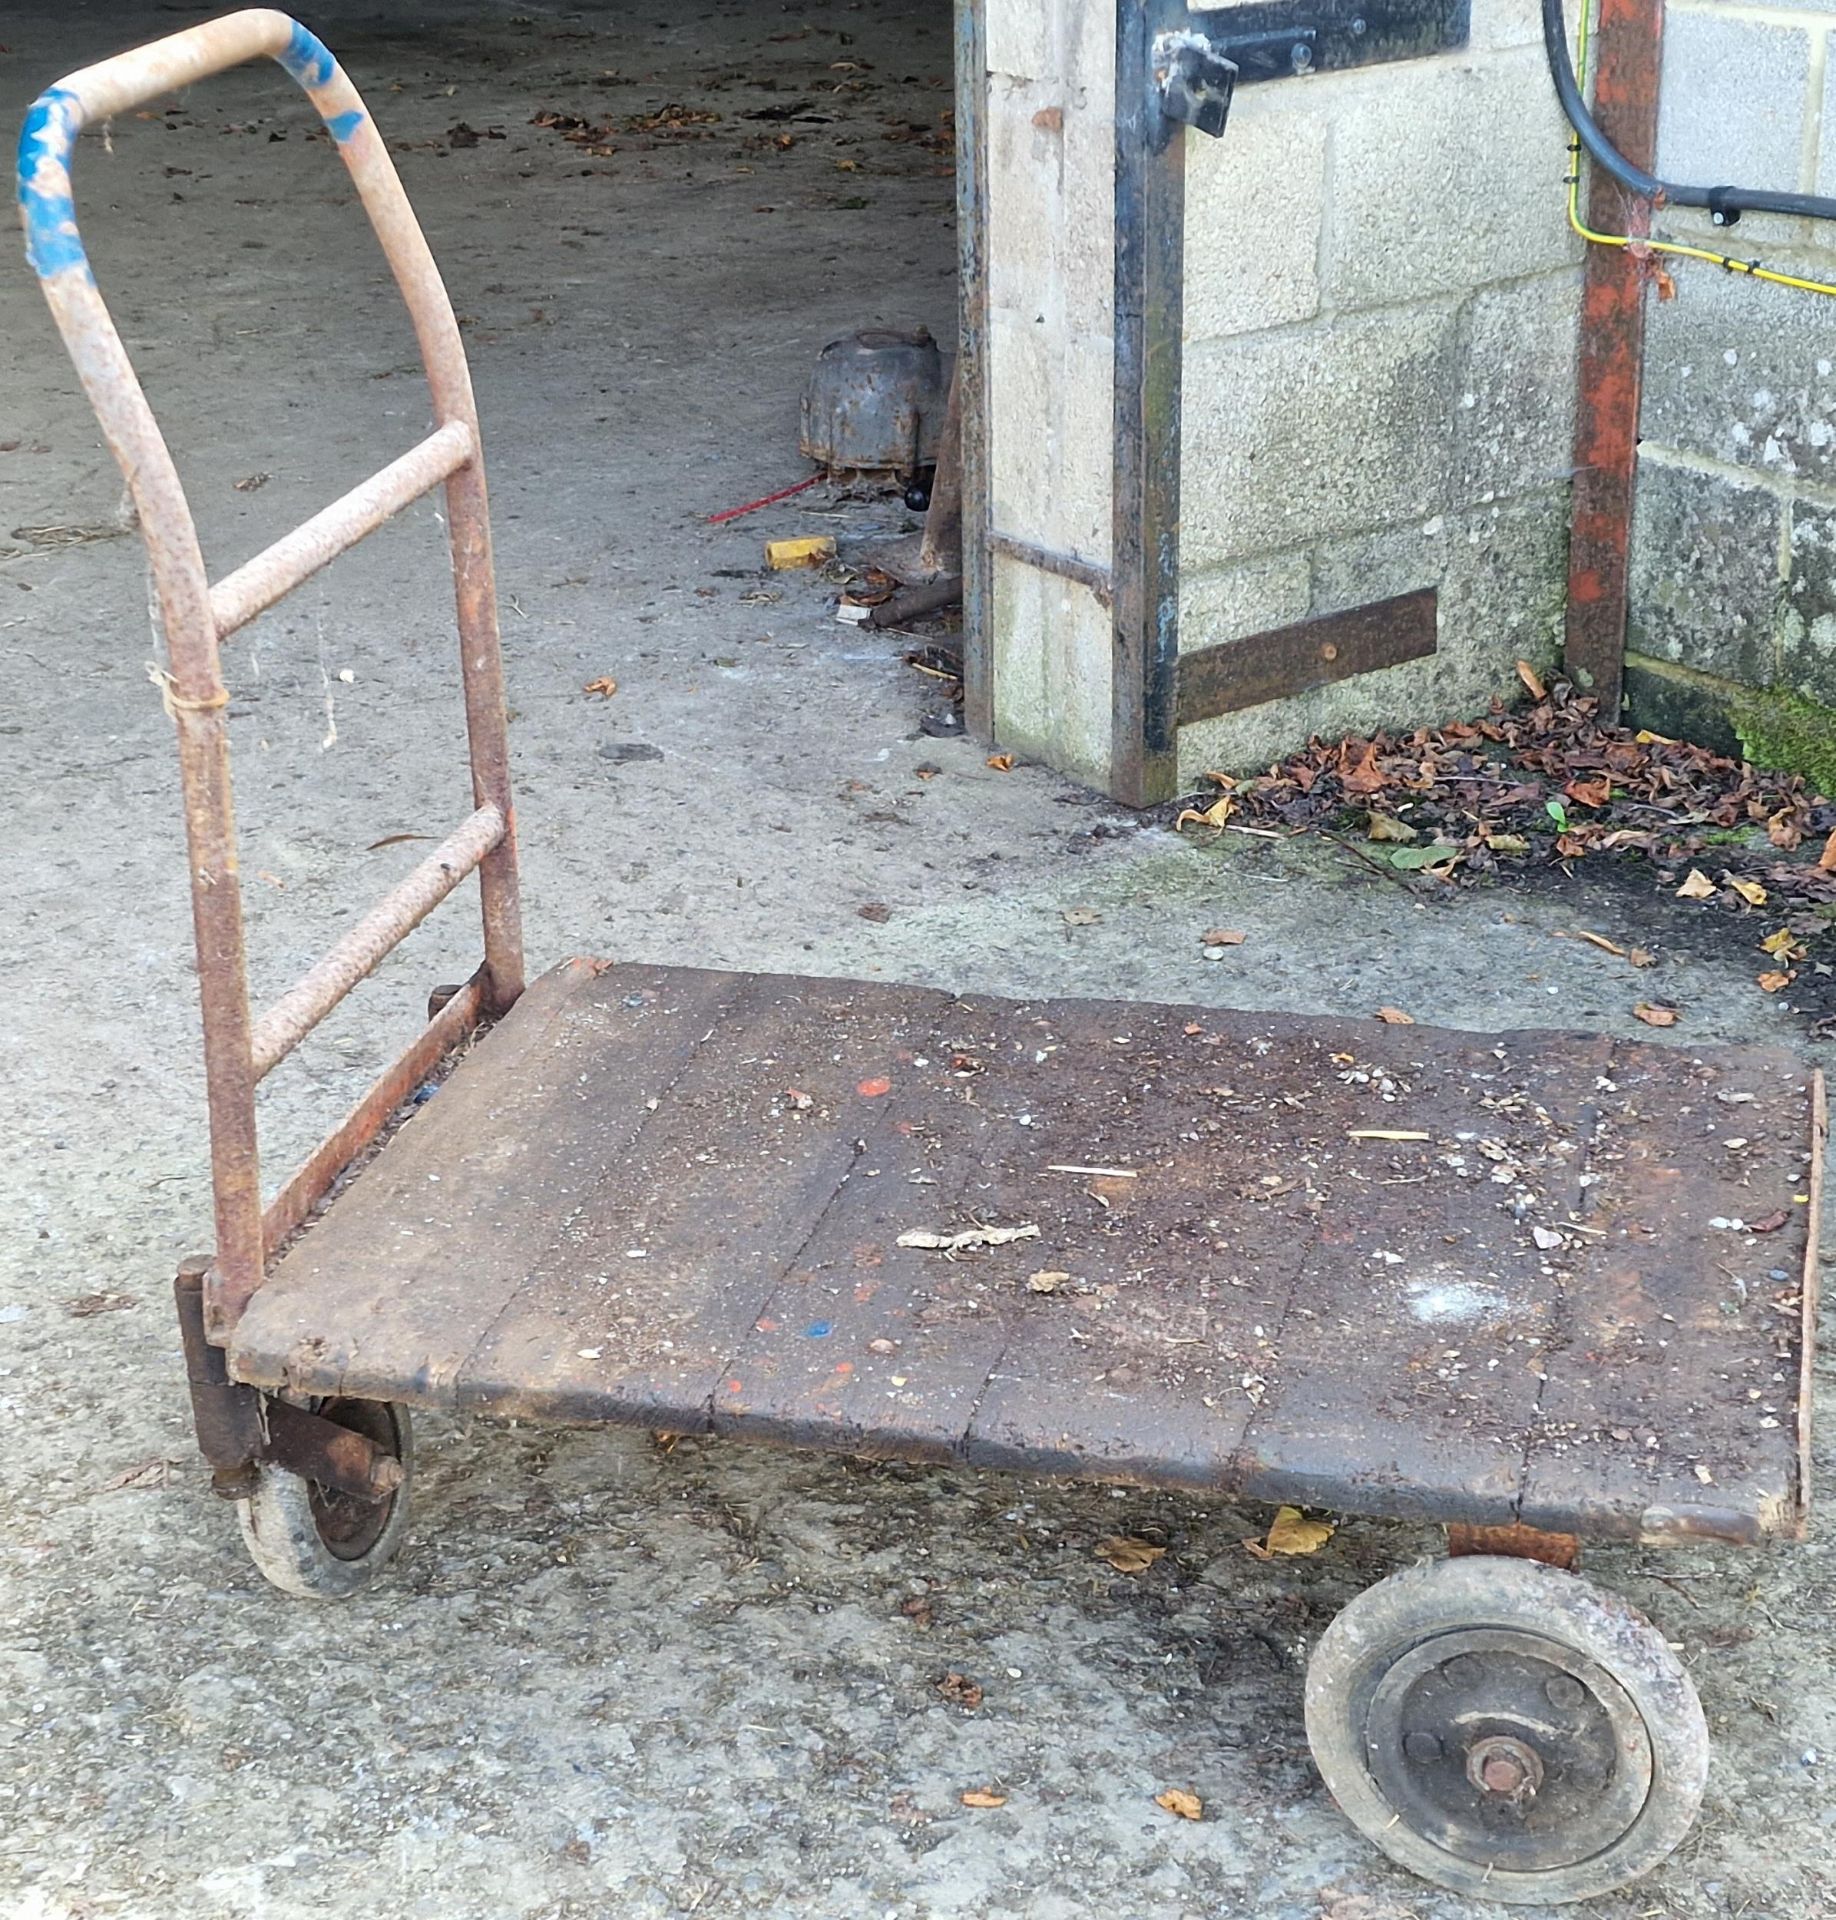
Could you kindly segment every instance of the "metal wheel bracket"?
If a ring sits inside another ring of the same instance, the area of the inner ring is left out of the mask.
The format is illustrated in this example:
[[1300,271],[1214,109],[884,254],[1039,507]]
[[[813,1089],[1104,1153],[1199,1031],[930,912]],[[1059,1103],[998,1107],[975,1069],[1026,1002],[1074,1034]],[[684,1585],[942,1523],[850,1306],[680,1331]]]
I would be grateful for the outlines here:
[[183,1262],[174,1285],[198,1446],[212,1470],[214,1490],[226,1498],[247,1498],[256,1465],[273,1464],[319,1485],[370,1503],[386,1500],[399,1489],[404,1475],[400,1463],[375,1441],[322,1416],[229,1379],[224,1351],[206,1339],[203,1289],[210,1262],[201,1256]]

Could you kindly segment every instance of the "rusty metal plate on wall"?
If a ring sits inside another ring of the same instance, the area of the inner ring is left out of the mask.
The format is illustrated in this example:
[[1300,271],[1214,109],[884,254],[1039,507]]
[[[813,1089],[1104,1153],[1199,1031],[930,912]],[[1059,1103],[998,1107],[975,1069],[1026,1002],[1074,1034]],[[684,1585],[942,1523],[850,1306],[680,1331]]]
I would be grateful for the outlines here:
[[1181,726],[1296,695],[1361,674],[1433,655],[1437,645],[1437,591],[1431,587],[1180,655],[1178,665],[1177,718]]

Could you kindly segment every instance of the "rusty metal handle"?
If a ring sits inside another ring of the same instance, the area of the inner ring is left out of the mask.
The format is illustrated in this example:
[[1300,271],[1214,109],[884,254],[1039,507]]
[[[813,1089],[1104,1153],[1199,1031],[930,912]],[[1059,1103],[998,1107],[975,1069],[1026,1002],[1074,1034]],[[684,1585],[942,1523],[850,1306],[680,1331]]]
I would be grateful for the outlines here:
[[[468,366],[451,303],[384,143],[356,90],[320,40],[283,12],[257,8],[206,22],[76,72],[44,93],[26,116],[19,147],[19,200],[30,262],[137,507],[170,659],[161,686],[177,735],[184,798],[211,1128],[217,1254],[205,1290],[211,1338],[224,1340],[257,1286],[281,1220],[296,1220],[399,1100],[401,1077],[471,1018],[505,1009],[523,990],[523,954],[502,668],[481,442]],[[76,220],[69,168],[82,128],[239,63],[264,56],[276,60],[308,94],[346,167],[409,312],[427,374],[436,424],[433,435],[212,587],[177,470],[90,268]],[[454,858],[435,875],[411,875],[256,1027],[249,1003],[220,641],[429,488],[445,483],[475,814],[446,849]],[[264,1234],[255,1107],[256,1082],[472,865],[480,872],[486,960],[457,1014],[426,1030],[283,1190]]]

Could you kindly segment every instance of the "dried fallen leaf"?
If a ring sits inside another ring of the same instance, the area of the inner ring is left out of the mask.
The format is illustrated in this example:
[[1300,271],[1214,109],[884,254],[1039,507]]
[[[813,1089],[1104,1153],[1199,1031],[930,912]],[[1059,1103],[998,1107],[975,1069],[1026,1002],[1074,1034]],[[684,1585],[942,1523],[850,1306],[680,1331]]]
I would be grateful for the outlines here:
[[961,1673],[950,1670],[936,1682],[937,1689],[944,1698],[971,1711],[978,1709],[984,1701],[984,1689]]
[[1520,659],[1515,662],[1515,670],[1520,680],[1536,701],[1544,701],[1548,696],[1546,684],[1529,663]]
[[1766,905],[1768,897],[1767,890],[1757,882],[1730,875],[1725,877],[1729,887],[1751,906],[1760,907]]
[[1634,1006],[1635,1017],[1653,1027],[1665,1028],[1676,1026],[1679,1016],[1679,1009],[1668,1005],[1641,1001]]
[[258,490],[266,484],[272,476],[266,472],[258,472],[234,481],[232,484],[235,490],[243,492],[252,492]]
[[1100,911],[1087,906],[1079,906],[1061,910],[1061,918],[1067,926],[1087,926],[1101,923],[1103,917]]
[[1242,930],[1212,928],[1203,933],[1200,938],[1200,944],[1204,946],[1219,946],[1230,947],[1244,944],[1247,936]]
[[1135,1536],[1110,1536],[1098,1541],[1092,1551],[1120,1573],[1132,1575],[1142,1573],[1164,1556],[1166,1549]]
[[1313,1553],[1331,1539],[1335,1530],[1332,1524],[1323,1521],[1307,1520],[1296,1507],[1284,1506],[1279,1508],[1266,1536],[1265,1545],[1268,1552],[1275,1555],[1299,1556]]
[[397,844],[415,841],[424,841],[434,839],[433,835],[415,832],[403,832],[389,835],[368,844],[365,850],[372,851],[379,850]]
[[1168,1789],[1155,1796],[1155,1803],[1166,1811],[1187,1820],[1196,1821],[1200,1819],[1203,1811],[1202,1802],[1196,1794],[1180,1789]]
[[1747,1231],[1756,1234],[1768,1234],[1776,1231],[1787,1223],[1791,1217],[1789,1210],[1781,1209],[1763,1219],[1747,1223]]
[[1384,1024],[1399,1025],[1417,1024],[1413,1016],[1395,1007],[1385,1006],[1376,1010],[1375,1018]]
[[1825,871],[1836,871],[1836,830],[1833,829],[1818,859],[1819,868]]
[[961,1805],[975,1809],[997,1809],[1007,1805],[1007,1797],[989,1790],[977,1789],[963,1792],[960,1796]]
[[797,1111],[810,1111],[814,1105],[814,1098],[808,1093],[795,1087],[787,1087],[781,1096],[788,1106]]
[[1656,956],[1647,950],[1640,948],[1632,948],[1627,950],[1625,957],[1634,968],[1645,968],[1656,964]]
[[1761,989],[1769,994],[1777,993],[1792,983],[1796,976],[1793,972],[1766,971],[1757,975],[1757,982]]
[[891,1089],[891,1080],[884,1076],[877,1076],[858,1082],[856,1090],[857,1094],[865,1098],[876,1098],[885,1096]]
[[87,1318],[114,1311],[129,1309],[137,1304],[137,1297],[122,1292],[100,1291],[74,1297],[64,1303],[66,1313],[71,1317]]
[[1189,822],[1221,830],[1227,825],[1235,803],[1230,794],[1221,794],[1209,807],[1203,810],[1187,807],[1177,816],[1175,823],[1176,830]]
[[1373,811],[1369,816],[1368,837],[1372,842],[1403,844],[1408,844],[1417,840],[1419,836],[1417,829],[1393,817]]
[[1676,891],[1676,897],[1695,900],[1706,900],[1714,897],[1716,890],[1714,883],[1699,869],[1692,868],[1683,883]]
[[601,676],[584,684],[582,693],[604,699],[612,697],[618,690],[618,685],[615,679],[610,676]]
[[942,1233],[930,1230],[911,1230],[899,1235],[896,1245],[906,1248],[943,1251],[948,1254],[976,1248],[999,1246],[1039,1237],[1040,1229],[1035,1223],[1012,1227],[977,1226],[954,1233]]
[[1055,1270],[1039,1270],[1028,1276],[1026,1286],[1029,1291],[1041,1294],[1050,1294],[1059,1290],[1070,1282],[1072,1277],[1068,1272]]
[[1575,936],[1581,940],[1614,956],[1624,958],[1628,957],[1628,950],[1602,935],[1587,930],[1579,930]]
[[1486,843],[1493,852],[1511,855],[1524,855],[1530,852],[1530,841],[1522,835],[1492,832],[1487,835]]

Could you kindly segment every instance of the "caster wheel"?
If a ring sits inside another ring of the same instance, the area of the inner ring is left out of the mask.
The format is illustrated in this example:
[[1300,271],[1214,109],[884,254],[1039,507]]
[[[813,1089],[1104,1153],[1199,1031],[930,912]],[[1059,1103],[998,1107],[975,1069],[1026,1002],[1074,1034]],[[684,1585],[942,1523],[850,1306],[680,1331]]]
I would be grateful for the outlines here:
[[1382,1581],[1353,1600],[1329,1626],[1312,1657],[1306,1681],[1306,1726],[1315,1761],[1339,1806],[1363,1833],[1398,1863],[1439,1886],[1505,1903],[1559,1903],[1595,1896],[1630,1883],[1669,1855],[1694,1820],[1706,1782],[1709,1736],[1695,1688],[1658,1632],[1627,1603],[1569,1573],[1520,1559],[1475,1556],[1418,1565]]
[[277,1588],[299,1597],[337,1599],[361,1593],[398,1550],[408,1521],[413,1472],[412,1432],[407,1408],[385,1403],[352,1399],[326,1399],[311,1409],[344,1428],[360,1432],[393,1455],[405,1470],[401,1485],[383,1501],[363,1501],[270,1464],[258,1466],[255,1493],[236,1503],[243,1540],[260,1573]]

